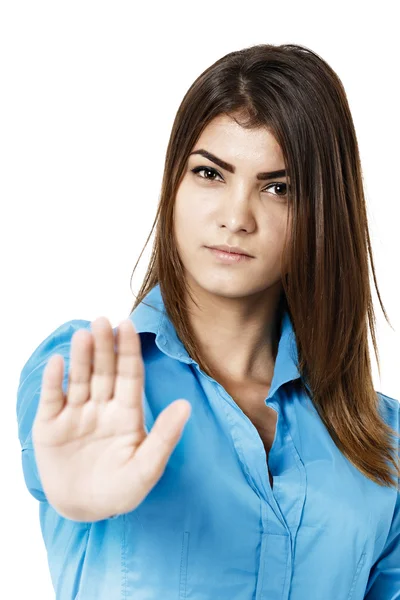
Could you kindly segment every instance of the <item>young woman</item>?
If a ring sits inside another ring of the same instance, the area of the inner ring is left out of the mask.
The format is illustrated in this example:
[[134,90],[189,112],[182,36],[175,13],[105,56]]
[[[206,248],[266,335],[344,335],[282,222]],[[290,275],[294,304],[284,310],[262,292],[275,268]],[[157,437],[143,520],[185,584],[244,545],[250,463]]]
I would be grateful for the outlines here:
[[257,45],[225,55],[200,75],[187,92],[177,112],[167,151],[161,196],[155,220],[156,235],[149,267],[131,314],[113,330],[107,318],[68,321],[55,330],[34,351],[21,372],[17,409],[24,475],[30,493],[40,501],[40,521],[57,599],[149,599],[390,600],[400,599],[399,401],[374,390],[368,344],[369,325],[378,362],[368,258],[375,278],[357,139],[345,92],[338,76],[317,53],[298,45]]

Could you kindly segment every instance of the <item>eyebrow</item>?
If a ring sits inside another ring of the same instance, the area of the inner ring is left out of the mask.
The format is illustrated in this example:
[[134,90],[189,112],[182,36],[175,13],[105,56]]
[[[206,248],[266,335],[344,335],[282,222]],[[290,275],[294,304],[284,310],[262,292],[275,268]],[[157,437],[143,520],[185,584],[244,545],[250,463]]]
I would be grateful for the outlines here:
[[[213,154],[204,149],[200,149],[191,153],[189,156],[198,154],[208,159],[216,164],[222,168],[232,173],[235,173],[236,167],[224,161]],[[258,173],[256,176],[257,180],[267,180],[286,176],[287,174],[286,169]]]

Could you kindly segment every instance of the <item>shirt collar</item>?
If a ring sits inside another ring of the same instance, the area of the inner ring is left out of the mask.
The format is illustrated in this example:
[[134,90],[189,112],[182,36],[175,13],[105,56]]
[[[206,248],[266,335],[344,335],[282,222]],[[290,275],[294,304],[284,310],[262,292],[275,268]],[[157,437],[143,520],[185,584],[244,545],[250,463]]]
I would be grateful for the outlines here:
[[[177,335],[175,329],[166,312],[159,284],[158,282],[129,316],[135,327],[137,333],[151,332],[155,334],[155,343],[162,352],[175,359],[188,363],[196,363],[189,355],[183,344]],[[270,391],[271,396],[282,384],[301,377],[298,368],[298,353],[296,340],[289,313],[285,311],[282,317],[281,332]]]

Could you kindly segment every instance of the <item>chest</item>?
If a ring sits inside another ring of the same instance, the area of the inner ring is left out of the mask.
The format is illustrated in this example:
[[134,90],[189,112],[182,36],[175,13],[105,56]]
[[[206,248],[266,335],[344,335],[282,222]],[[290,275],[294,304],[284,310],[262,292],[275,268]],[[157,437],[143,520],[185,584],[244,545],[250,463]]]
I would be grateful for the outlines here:
[[[243,385],[239,386],[225,383],[226,390],[250,420],[256,428],[265,449],[267,464],[269,452],[272,446],[276,431],[277,417],[276,411],[264,404],[269,391],[269,386],[251,385]],[[272,489],[273,486],[273,478],[269,471],[269,480]]]
[[[277,414],[274,410],[269,408],[270,407],[265,406],[265,412],[261,414],[261,417],[257,416],[257,418],[250,419],[253,423],[256,428],[263,443],[266,454],[266,459],[268,464],[269,452],[272,446],[275,435],[277,418]],[[273,487],[273,478],[269,470],[269,480],[272,489]]]

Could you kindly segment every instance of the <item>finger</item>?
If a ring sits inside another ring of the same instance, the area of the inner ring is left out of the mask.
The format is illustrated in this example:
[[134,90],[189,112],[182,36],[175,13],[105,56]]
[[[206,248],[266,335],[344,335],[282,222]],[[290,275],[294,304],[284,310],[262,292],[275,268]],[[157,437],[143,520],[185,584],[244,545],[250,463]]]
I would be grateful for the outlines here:
[[129,408],[134,408],[134,421],[132,425],[135,429],[144,428],[143,415],[143,406],[142,402],[144,378],[144,368],[141,347],[140,337],[135,328],[133,323],[130,319],[126,319],[120,322],[117,332],[116,339],[118,349],[117,354],[116,376],[114,392],[114,399],[122,405]]
[[84,329],[80,329],[73,334],[70,347],[70,363],[68,373],[67,400],[67,404],[74,405],[82,405],[90,399],[90,386],[92,371],[93,339],[91,333]]
[[155,485],[162,475],[169,459],[182,434],[185,425],[191,414],[191,406],[189,402],[185,400],[177,400],[163,410],[157,418],[150,432],[136,451],[134,461],[132,461],[133,477],[139,478],[141,483],[149,490]]
[[53,354],[47,362],[43,371],[40,397],[37,412],[35,418],[45,421],[55,418],[63,408],[65,403],[65,395],[62,387],[64,368],[64,357],[58,354]]
[[93,401],[99,403],[103,403],[112,400],[115,380],[116,358],[114,348],[114,334],[109,320],[105,317],[99,317],[92,322],[91,326],[94,342],[93,369],[91,383],[90,396]]

